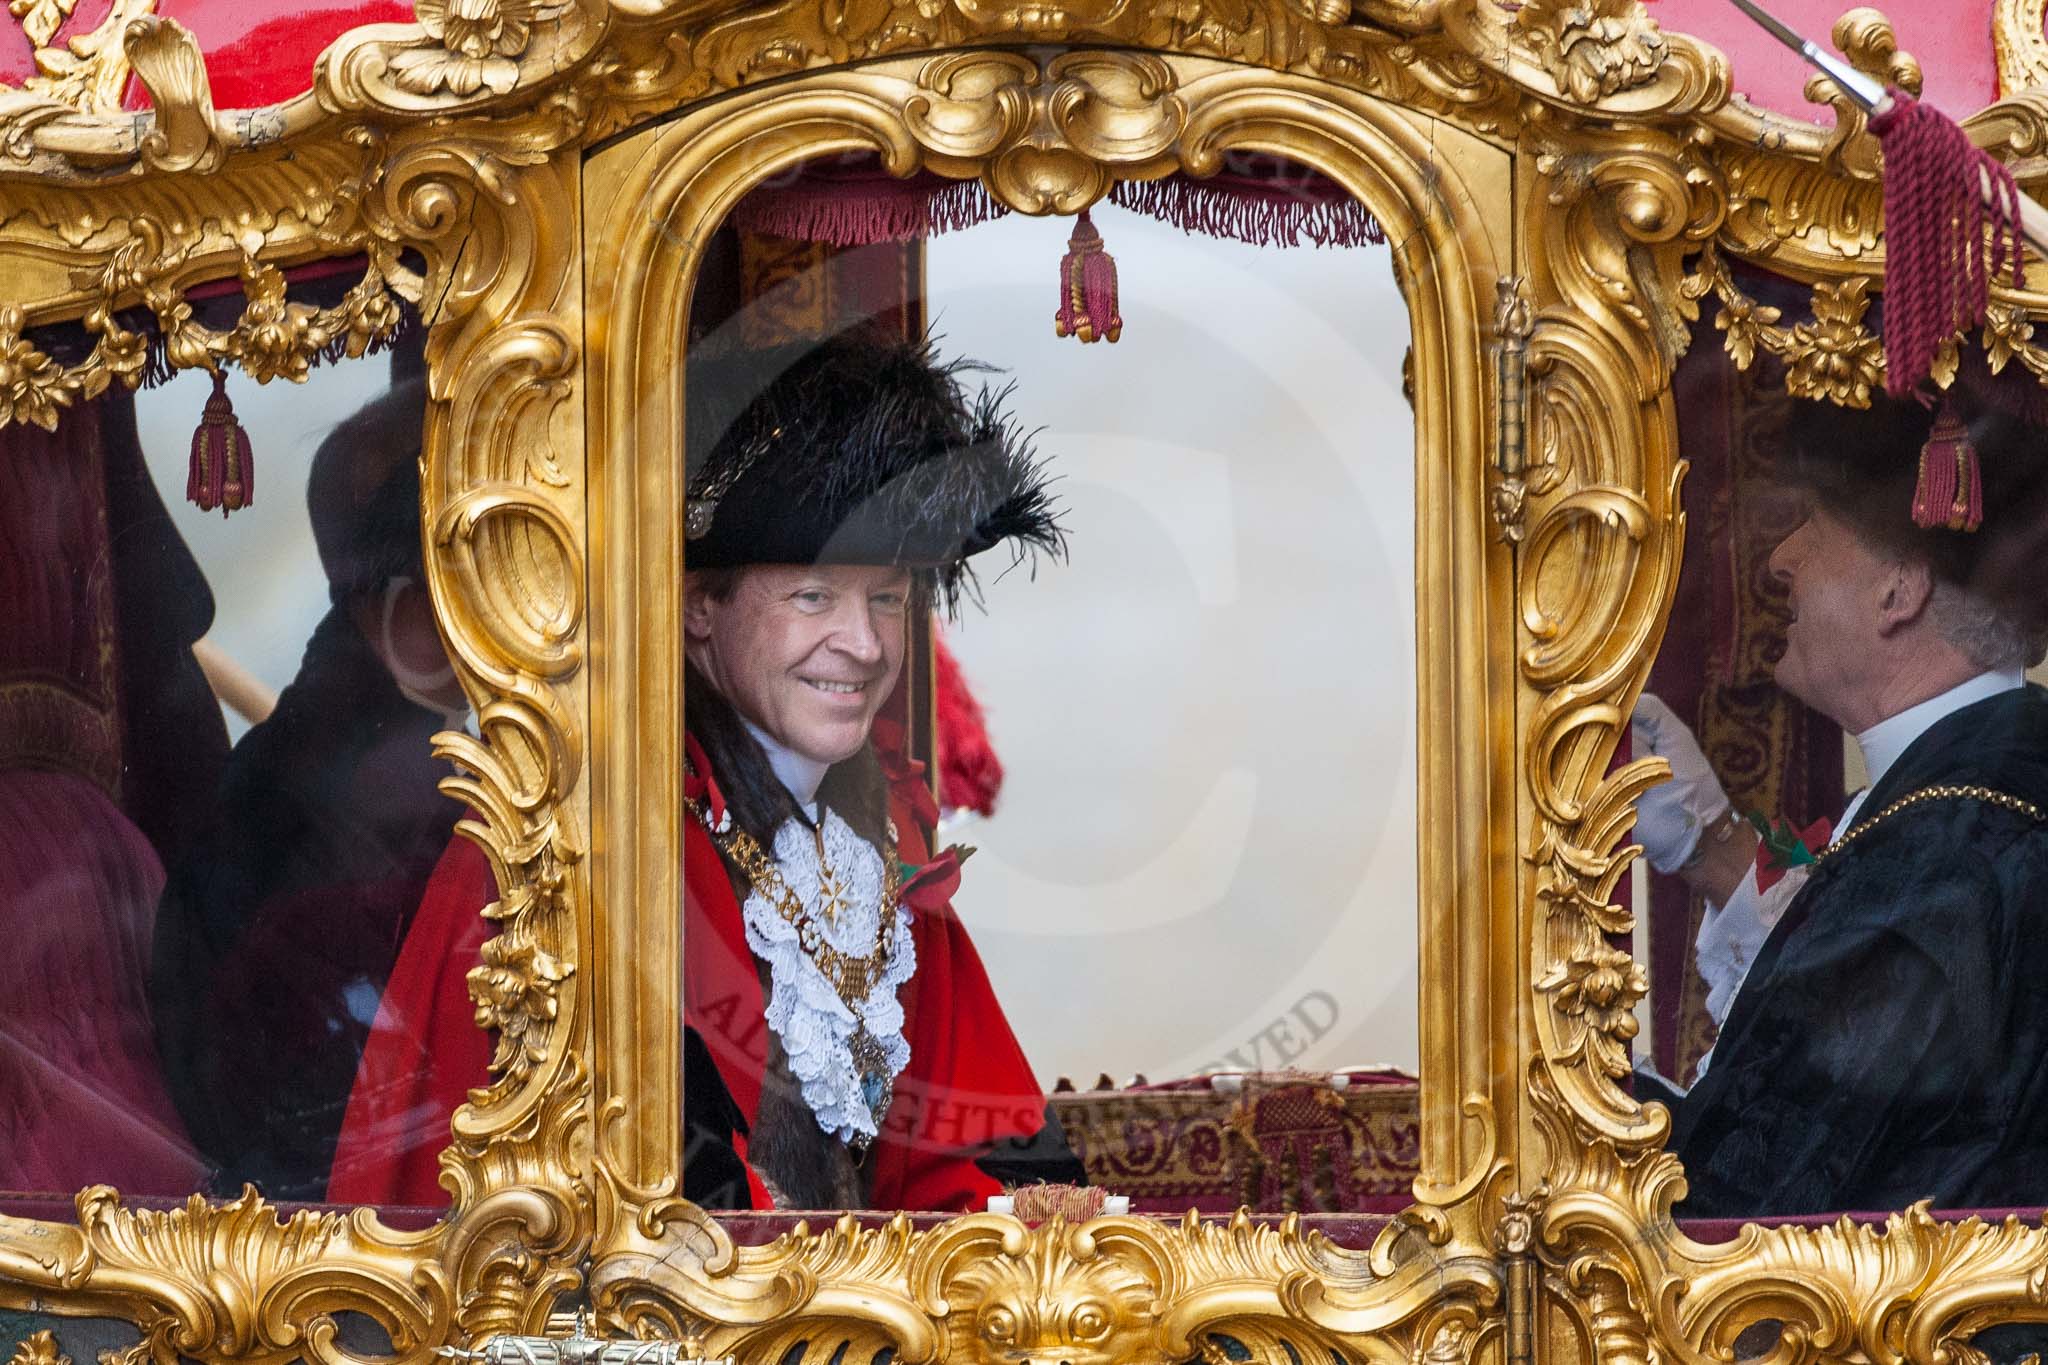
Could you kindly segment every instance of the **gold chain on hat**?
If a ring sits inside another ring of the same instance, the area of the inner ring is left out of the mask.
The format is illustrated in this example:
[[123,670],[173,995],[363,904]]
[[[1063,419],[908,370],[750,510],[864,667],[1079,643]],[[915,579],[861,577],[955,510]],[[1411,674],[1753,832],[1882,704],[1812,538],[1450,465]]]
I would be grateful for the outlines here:
[[1982,786],[1935,785],[1917,790],[1893,802],[1869,821],[1856,826],[1815,854],[1813,866],[1818,865],[1888,819],[1910,808],[1932,800],[1961,799],[1977,800],[2021,814],[2036,823],[2048,822],[2048,813],[2020,798]]

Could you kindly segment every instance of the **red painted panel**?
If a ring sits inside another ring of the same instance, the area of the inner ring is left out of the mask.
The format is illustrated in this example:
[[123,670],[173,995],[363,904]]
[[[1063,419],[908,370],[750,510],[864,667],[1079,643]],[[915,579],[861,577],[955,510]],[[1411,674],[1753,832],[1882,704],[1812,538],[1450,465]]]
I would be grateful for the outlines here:
[[[1947,113],[1960,118],[1996,100],[1996,66],[1992,40],[1992,0],[1895,0],[1880,7],[1891,18],[1900,46],[1920,60],[1925,77],[1924,98]],[[1806,103],[1800,93],[1810,70],[1799,57],[1770,38],[1728,0],[1657,0],[1648,7],[1661,28],[1702,38],[1730,57],[1735,88],[1760,106],[1825,124],[1833,119],[1827,110]],[[1766,9],[1807,37],[1825,44],[1835,19],[1850,6],[1850,0],[1761,0]]]
[[[160,0],[156,11],[182,23],[197,36],[205,53],[217,109],[252,108],[283,101],[310,89],[314,59],[346,30],[363,24],[413,21],[411,0],[300,0],[286,5],[260,0]],[[17,86],[35,73],[33,49],[17,21],[0,16],[0,83]],[[96,28],[110,10],[113,0],[80,0],[74,12],[58,31],[58,41]],[[131,108],[147,107],[147,98],[138,83],[131,83],[128,102]]]
[[[410,0],[303,0],[286,6],[258,0],[160,0],[158,11],[178,20],[194,33],[204,50],[217,109],[251,108],[280,102],[311,89],[314,62],[320,52],[346,31],[363,24],[413,21]],[[146,107],[147,99],[137,82],[130,87],[129,107]]]

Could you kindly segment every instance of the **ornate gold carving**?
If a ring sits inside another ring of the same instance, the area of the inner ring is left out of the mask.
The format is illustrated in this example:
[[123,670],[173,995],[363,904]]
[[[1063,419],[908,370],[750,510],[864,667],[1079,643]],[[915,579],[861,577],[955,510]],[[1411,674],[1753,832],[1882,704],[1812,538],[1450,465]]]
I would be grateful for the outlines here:
[[127,1209],[107,1187],[93,1187],[77,1196],[78,1226],[59,1229],[0,1216],[0,1298],[20,1303],[19,1285],[49,1296],[72,1295],[77,1309],[119,1313],[143,1329],[139,1343],[103,1359],[106,1365],[172,1365],[191,1356],[286,1360],[301,1356],[334,1359],[334,1313],[342,1306],[375,1319],[401,1355],[447,1338],[452,1307],[448,1284],[419,1254],[438,1233],[393,1233],[364,1216],[302,1212],[283,1220],[251,1190],[233,1202],[213,1206],[196,1196],[181,1208],[163,1212]]
[[2048,86],[2048,0],[1996,0],[1993,10],[1993,39],[2001,97],[2010,97],[2032,89]]
[[71,1358],[59,1351],[54,1333],[46,1329],[31,1333],[19,1343],[10,1359],[10,1365],[72,1365]]
[[[1806,391],[1853,402],[1883,375],[1865,319],[1879,204],[1870,139],[1842,109],[1832,130],[1729,101],[1726,62],[1697,42],[1659,32],[1635,0],[1370,0],[768,1],[733,7],[694,0],[422,0],[415,25],[376,25],[341,38],[307,77],[312,98],[223,116],[176,28],[145,22],[131,39],[158,112],[117,114],[123,41],[147,0],[122,0],[28,91],[0,91],[0,254],[15,292],[0,305],[0,421],[57,422],[67,405],[139,375],[147,351],[114,310],[149,305],[173,363],[290,376],[323,344],[359,353],[412,298],[433,324],[424,504],[436,610],[482,731],[438,741],[499,883],[495,938],[470,979],[481,1022],[500,1031],[493,1078],[456,1116],[442,1168],[456,1202],[440,1229],[400,1236],[365,1214],[276,1217],[252,1199],[149,1215],[88,1191],[75,1226],[0,1220],[0,1302],[130,1317],[148,1334],[136,1357],[341,1358],[332,1315],[367,1311],[411,1354],[459,1335],[537,1331],[588,1255],[592,1290],[616,1323],[764,1358],[798,1341],[888,1345],[901,1356],[1327,1359],[1698,1359],[1763,1317],[1791,1323],[1787,1350],[1880,1360],[1963,1358],[1968,1330],[2040,1303],[2043,1232],[1900,1215],[1885,1229],[1753,1229],[1729,1247],[1697,1247],[1668,1223],[1681,1172],[1658,1147],[1667,1121],[1616,1085],[1641,976],[1606,940],[1631,925],[1614,901],[1635,797],[1663,773],[1656,761],[1606,767],[1663,627],[1684,530],[1668,381],[1696,303],[1713,294],[1730,351],[1780,355]],[[807,155],[853,150],[969,176],[1030,212],[1072,212],[1120,176],[1212,171],[1231,145],[1283,150],[1366,197],[1389,230],[1415,322],[1419,591],[1436,616],[1418,658],[1425,850],[1424,1105],[1417,1207],[1366,1256],[1336,1251],[1293,1225],[956,1222],[831,1230],[746,1249],[673,1197],[678,1185],[674,811],[680,695],[666,586],[680,574],[674,356],[693,255],[737,193]],[[1525,449],[1487,419],[1484,311],[1508,262],[1527,274]],[[363,252],[372,266],[346,304],[310,311],[283,296],[281,270],[312,256]],[[1733,288],[1725,256],[1764,262],[1815,287],[1814,320],[1792,327]],[[2048,103],[2015,98],[1968,121],[1971,136],[2017,159],[2048,155]],[[2001,291],[1986,336],[1993,362],[2048,376],[2030,292]],[[1835,36],[1864,69],[1911,75],[1880,16],[1860,11]],[[201,328],[184,291],[240,270],[249,302],[233,329]],[[27,324],[82,319],[96,350],[69,369],[35,350]],[[1505,1335],[1501,1254],[1544,1303]],[[55,37],[60,0],[9,0],[14,13]],[[585,270],[607,310],[586,333]],[[594,144],[654,118],[644,138]],[[1506,1202],[1545,1181],[1540,1206]]]
[[34,47],[41,49],[49,46],[57,30],[70,16],[75,8],[76,0],[8,0],[8,8],[11,15],[20,21],[24,33]]
[[936,58],[919,73],[920,93],[905,108],[905,127],[928,151],[931,166],[953,174],[979,167],[984,184],[1001,201],[1022,212],[1074,214],[1090,206],[1108,190],[1114,166],[1129,176],[1162,173],[1188,118],[1182,101],[1173,94],[1176,73],[1164,60],[1143,55],[1085,52],[1062,54],[1043,64],[1019,55],[990,52]]
[[[1748,368],[1760,350],[1785,361],[1787,389],[1794,395],[1856,408],[1868,407],[1873,389],[1883,381],[1884,361],[1881,339],[1862,325],[1868,306],[1869,277],[1858,274],[1837,282],[1816,284],[1812,294],[1813,320],[1788,327],[1777,326],[1781,310],[1757,303],[1739,290],[1719,254],[1709,249],[1681,288],[1688,299],[1713,294],[1722,304],[1713,321],[1724,334],[1724,346],[1739,368]],[[1937,380],[1946,385],[1957,360],[1952,346],[1937,366]]]
[[116,322],[113,311],[138,293],[160,322],[164,353],[172,368],[216,368],[225,361],[236,364],[261,383],[280,376],[302,382],[314,358],[335,346],[353,358],[396,329],[399,308],[379,267],[374,263],[338,305],[322,309],[287,301],[282,272],[249,256],[242,263],[247,304],[237,324],[222,332],[197,323],[176,279],[188,253],[164,246],[156,224],[141,218],[131,225],[133,234],[99,273],[96,304],[84,315],[85,327],[98,338],[94,350],[74,367],[59,366],[21,335],[24,319],[18,306],[0,305],[0,429],[12,421],[30,421],[53,430],[59,410],[99,395],[115,379],[132,388],[140,382],[147,357],[146,339]]
[[55,430],[60,402],[68,404],[66,375],[62,368],[21,335],[24,317],[18,306],[0,304],[0,428],[11,422],[33,423],[47,430]]
[[141,141],[142,162],[151,169],[166,172],[207,172],[219,168],[226,150],[218,134],[207,71],[197,42],[183,26],[172,20],[150,15],[133,19],[123,30],[122,45],[135,72],[149,90],[156,112],[156,128]]
[[[673,603],[641,586],[681,576],[685,546],[673,511],[682,476],[675,438],[680,307],[698,254],[732,199],[809,151],[876,151],[892,168],[978,175],[1012,202],[1041,211],[1083,206],[1113,176],[1214,169],[1231,146],[1281,146],[1363,193],[1405,256],[1404,290],[1433,325],[1415,335],[1416,410],[1431,523],[1421,572],[1460,629],[1439,634],[1426,656],[1423,688],[1459,700],[1431,725],[1486,713],[1479,601],[1509,602],[1508,555],[1485,535],[1486,485],[1453,450],[1492,452],[1485,316],[1501,266],[1489,249],[1509,230],[1505,153],[1450,127],[1420,123],[1367,99],[1224,63],[1123,52],[972,52],[895,60],[758,87],[601,150],[586,164],[590,289],[611,307],[592,344],[593,516],[605,528],[592,556],[593,690],[601,709],[637,708],[638,724],[609,738],[601,762],[607,847],[588,859],[604,905],[671,907],[679,890],[673,826],[681,678]],[[734,1248],[716,1222],[672,1197],[680,1184],[673,984],[682,964],[671,912],[600,919],[591,984],[609,1036],[597,1082],[600,1228],[589,1284],[598,1310],[624,1330],[697,1341],[707,1353],[773,1360],[805,1341],[813,1358],[866,1358],[886,1347],[905,1359],[1237,1359],[1241,1349],[1263,1361],[1421,1355],[1461,1365],[1496,1328],[1497,1270],[1480,1211],[1504,1177],[1507,1094],[1483,1049],[1440,1052],[1459,1100],[1423,1120],[1418,1190],[1429,1204],[1363,1257],[1283,1226],[1119,1219],[1035,1227],[983,1214],[920,1230],[907,1221],[786,1238],[768,1248]],[[1471,771],[1432,786],[1433,820],[1474,830],[1493,797]],[[1457,973],[1475,972],[1486,951],[1478,917],[1424,928]],[[1444,897],[1481,899],[1503,891],[1492,868],[1458,858],[1433,871]],[[1424,1003],[1425,1034],[1446,1041],[1459,1030],[1455,992]],[[801,127],[807,140],[779,139],[772,130]]]
[[61,47],[52,45],[58,30],[74,11],[76,0],[8,0],[9,12],[21,21],[23,32],[34,47],[38,75],[25,84],[26,90],[87,114],[118,115],[131,68],[123,37],[130,23],[153,12],[156,0],[117,0],[91,32],[75,36]]
[[1565,95],[1578,103],[1593,103],[1607,96],[1652,82],[1667,55],[1667,41],[1638,0],[1527,0],[1514,15],[1517,28],[1528,37],[1541,63]]
[[1370,1254],[1336,1248],[1289,1217],[1279,1225],[1256,1225],[1242,1215],[1227,1223],[1103,1217],[1075,1226],[1057,1217],[1032,1228],[1004,1215],[972,1215],[920,1233],[903,1217],[863,1230],[849,1214],[823,1235],[789,1235],[766,1247],[734,1247],[714,1221],[684,1206],[663,1218],[680,1222],[657,1243],[640,1231],[591,1271],[591,1294],[601,1313],[639,1335],[691,1341],[693,1351],[773,1361],[808,1342],[812,1360],[843,1350],[854,1359],[888,1348],[907,1361],[1000,1362],[1039,1358],[1083,1365],[1170,1365],[1182,1361],[1325,1359],[1359,1348],[1361,1334],[1419,1358],[1463,1360],[1500,1299],[1499,1271],[1489,1255],[1444,1261],[1409,1250],[1414,1230],[1392,1227]]
[[399,88],[429,96],[444,89],[466,96],[486,88],[499,94],[510,90],[517,82],[520,68],[515,60],[528,45],[534,20],[535,0],[417,0],[414,16],[426,33],[440,45],[439,49],[415,48],[400,51],[391,58],[391,68]]

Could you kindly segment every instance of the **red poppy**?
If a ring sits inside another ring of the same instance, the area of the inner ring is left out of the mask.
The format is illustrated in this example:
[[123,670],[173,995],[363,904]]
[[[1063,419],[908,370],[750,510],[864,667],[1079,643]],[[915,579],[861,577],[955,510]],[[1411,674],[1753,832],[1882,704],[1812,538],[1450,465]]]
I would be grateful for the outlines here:
[[901,903],[918,912],[935,913],[944,910],[958,889],[961,879],[961,864],[972,850],[956,845],[950,847],[927,863],[906,873],[900,892]]

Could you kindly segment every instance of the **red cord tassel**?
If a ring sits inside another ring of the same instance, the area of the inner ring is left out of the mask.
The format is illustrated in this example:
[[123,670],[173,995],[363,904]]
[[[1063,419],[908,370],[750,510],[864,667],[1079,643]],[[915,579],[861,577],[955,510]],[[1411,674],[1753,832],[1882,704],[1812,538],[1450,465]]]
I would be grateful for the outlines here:
[[1992,279],[2009,270],[2014,286],[2023,283],[2018,186],[2005,165],[1974,146],[1954,121],[1896,89],[1890,90],[1891,107],[1870,122],[1884,149],[1883,181],[1885,266],[1883,327],[1889,392],[1896,397],[1910,392],[1930,373],[1937,350],[1951,337],[1984,322]]
[[1973,532],[1982,524],[1983,500],[1980,463],[1966,426],[1944,400],[1921,452],[1912,516],[1915,526]]
[[192,438],[187,493],[188,499],[205,512],[219,507],[225,516],[253,503],[253,468],[251,446],[247,433],[236,418],[226,389],[224,369],[213,371],[213,391],[205,403],[202,416]]
[[1104,250],[1103,241],[1085,209],[1078,217],[1061,266],[1062,298],[1055,319],[1056,336],[1076,335],[1084,344],[1104,340],[1114,343],[1120,338],[1121,326],[1114,259]]

